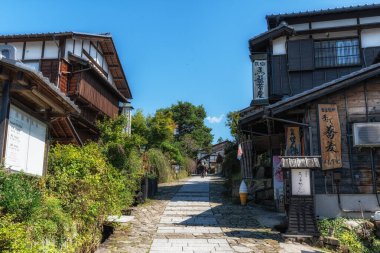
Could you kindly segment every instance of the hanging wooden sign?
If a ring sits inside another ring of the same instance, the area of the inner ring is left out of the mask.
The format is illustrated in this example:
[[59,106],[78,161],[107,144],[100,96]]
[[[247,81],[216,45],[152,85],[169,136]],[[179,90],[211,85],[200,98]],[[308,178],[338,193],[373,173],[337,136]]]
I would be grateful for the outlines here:
[[318,104],[319,120],[319,127],[320,139],[321,151],[322,169],[325,170],[338,168],[342,167],[341,139],[341,133],[337,105],[333,104]]
[[289,156],[300,156],[301,154],[301,147],[300,128],[298,127],[286,127],[286,155]]
[[267,103],[268,99],[268,81],[267,60],[255,60],[253,63],[253,69],[254,93],[254,97],[253,99],[255,103]]

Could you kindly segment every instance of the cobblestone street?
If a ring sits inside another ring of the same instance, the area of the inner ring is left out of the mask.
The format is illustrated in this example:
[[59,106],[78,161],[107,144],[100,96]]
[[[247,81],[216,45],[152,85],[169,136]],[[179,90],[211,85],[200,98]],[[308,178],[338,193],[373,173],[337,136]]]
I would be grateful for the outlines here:
[[282,218],[277,213],[273,213],[254,207],[244,207],[231,202],[228,198],[223,198],[224,187],[222,178],[216,177],[193,177],[185,182],[179,182],[171,184],[160,185],[159,192],[156,198],[143,205],[136,208],[132,213],[135,217],[128,227],[119,227],[115,232],[96,252],[100,253],[127,252],[149,252],[153,253],[166,252],[249,252],[269,253],[273,252],[288,253],[310,253],[318,251],[306,245],[284,243],[280,234],[268,228],[279,222]]

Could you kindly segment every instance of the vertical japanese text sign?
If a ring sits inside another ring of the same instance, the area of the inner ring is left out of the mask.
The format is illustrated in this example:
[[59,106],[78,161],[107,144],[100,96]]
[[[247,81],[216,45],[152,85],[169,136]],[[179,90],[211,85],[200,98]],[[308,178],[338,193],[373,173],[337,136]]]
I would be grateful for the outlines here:
[[301,154],[301,147],[300,132],[300,128],[298,127],[286,127],[286,152],[285,152],[287,156],[300,156]]
[[253,69],[254,89],[254,96],[253,100],[256,101],[260,100],[265,101],[267,101],[268,97],[268,86],[267,65],[267,60],[255,60],[253,63]]
[[322,166],[323,170],[338,168],[342,168],[341,139],[341,133],[338,114],[337,105],[333,104],[318,104],[319,120],[319,128],[320,138]]

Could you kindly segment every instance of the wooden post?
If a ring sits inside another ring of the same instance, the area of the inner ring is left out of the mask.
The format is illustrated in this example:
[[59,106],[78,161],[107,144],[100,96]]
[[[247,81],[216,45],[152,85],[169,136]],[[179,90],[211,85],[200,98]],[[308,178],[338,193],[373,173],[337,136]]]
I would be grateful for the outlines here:
[[0,159],[3,163],[3,160],[5,153],[6,138],[7,128],[9,116],[8,111],[9,113],[10,97],[10,82],[8,79],[3,81],[3,86],[1,99],[0,118]]

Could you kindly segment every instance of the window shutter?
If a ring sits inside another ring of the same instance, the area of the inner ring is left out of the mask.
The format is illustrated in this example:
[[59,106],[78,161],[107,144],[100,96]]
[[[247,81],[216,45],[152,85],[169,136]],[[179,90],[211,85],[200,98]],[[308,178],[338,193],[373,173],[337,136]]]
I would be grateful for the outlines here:
[[304,40],[300,40],[288,41],[287,47],[288,55],[288,67],[289,71],[293,71],[312,70],[314,69],[314,43],[312,39],[308,39]]

